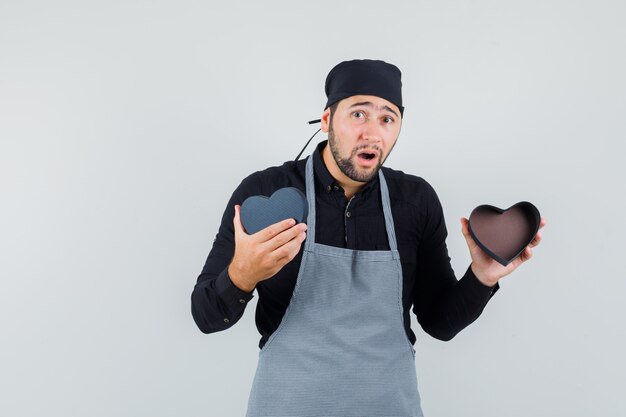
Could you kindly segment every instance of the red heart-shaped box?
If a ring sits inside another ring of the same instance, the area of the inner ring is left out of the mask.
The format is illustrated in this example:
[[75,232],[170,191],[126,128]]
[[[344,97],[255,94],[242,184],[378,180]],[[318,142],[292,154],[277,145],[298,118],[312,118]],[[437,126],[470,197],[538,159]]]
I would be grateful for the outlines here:
[[524,201],[517,203],[505,210],[489,205],[480,205],[473,210],[469,218],[469,230],[472,237],[479,247],[495,260],[504,266],[506,266],[521,254],[524,249],[531,243],[539,229],[541,218],[539,211],[533,204]]

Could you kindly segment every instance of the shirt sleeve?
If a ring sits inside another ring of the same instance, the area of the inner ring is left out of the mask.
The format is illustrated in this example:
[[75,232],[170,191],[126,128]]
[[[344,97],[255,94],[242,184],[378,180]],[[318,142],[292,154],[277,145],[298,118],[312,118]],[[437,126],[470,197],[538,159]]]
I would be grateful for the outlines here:
[[413,311],[425,332],[440,340],[448,341],[479,317],[489,300],[500,287],[497,283],[493,288],[482,284],[473,273],[470,264],[461,279],[457,281],[455,274],[451,266],[446,243],[447,231],[442,207],[438,197],[432,187],[426,182],[426,194],[425,203],[426,211],[422,237],[417,256],[417,273],[414,297]]
[[233,219],[235,214],[234,205],[241,205],[248,196],[261,194],[261,184],[259,176],[255,173],[244,179],[233,193],[223,214],[220,227],[201,273],[191,294],[191,310],[194,321],[200,330],[204,333],[212,333],[227,329],[235,324],[242,316],[248,303],[253,297],[253,292],[245,292],[234,285],[228,274],[228,267],[234,254],[234,232]]

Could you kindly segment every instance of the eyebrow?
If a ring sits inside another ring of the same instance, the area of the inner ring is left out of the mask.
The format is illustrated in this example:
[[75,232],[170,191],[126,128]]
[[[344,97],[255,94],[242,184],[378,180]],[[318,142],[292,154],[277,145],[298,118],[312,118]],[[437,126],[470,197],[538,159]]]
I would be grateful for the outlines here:
[[[352,108],[354,107],[363,105],[364,106],[370,107],[377,108],[374,104],[372,102],[366,101],[364,102],[359,102],[352,105],[348,108]],[[380,109],[386,110],[392,113],[397,117],[399,117],[397,113],[387,105],[382,105],[384,106],[378,107],[379,110]]]

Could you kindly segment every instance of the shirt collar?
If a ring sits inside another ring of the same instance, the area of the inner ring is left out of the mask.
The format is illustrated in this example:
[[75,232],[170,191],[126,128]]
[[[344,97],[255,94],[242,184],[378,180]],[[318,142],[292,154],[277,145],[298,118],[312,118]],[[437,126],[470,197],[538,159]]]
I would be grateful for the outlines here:
[[[324,162],[322,154],[323,150],[328,142],[328,140],[324,140],[317,145],[315,150],[313,153],[314,163],[314,167],[317,177],[323,186],[324,190],[330,191],[334,189],[335,186],[340,187],[340,186],[328,170]],[[355,195],[361,195],[365,194],[378,185],[379,178],[377,174],[373,179],[366,183]]]

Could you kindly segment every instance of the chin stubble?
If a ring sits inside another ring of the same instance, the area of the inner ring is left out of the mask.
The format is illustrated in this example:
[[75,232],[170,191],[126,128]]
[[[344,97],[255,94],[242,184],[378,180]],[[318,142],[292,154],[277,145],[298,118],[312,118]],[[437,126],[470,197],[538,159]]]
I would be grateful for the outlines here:
[[[359,150],[359,149],[354,150],[348,159],[345,159],[340,156],[331,122],[329,129],[328,139],[329,141],[331,152],[341,172],[353,181],[364,182],[369,182],[378,172],[383,162],[382,156],[380,157],[377,166],[370,172],[360,172],[352,161],[356,156]],[[381,153],[380,149],[375,148]]]

